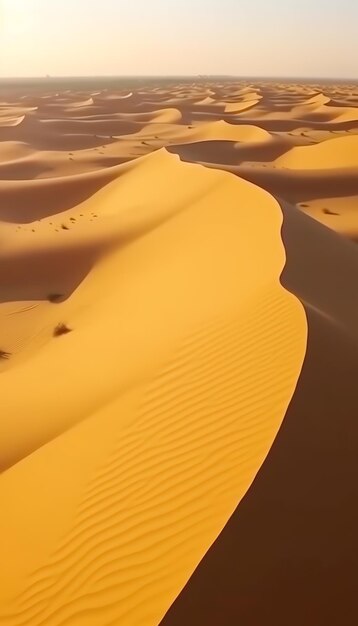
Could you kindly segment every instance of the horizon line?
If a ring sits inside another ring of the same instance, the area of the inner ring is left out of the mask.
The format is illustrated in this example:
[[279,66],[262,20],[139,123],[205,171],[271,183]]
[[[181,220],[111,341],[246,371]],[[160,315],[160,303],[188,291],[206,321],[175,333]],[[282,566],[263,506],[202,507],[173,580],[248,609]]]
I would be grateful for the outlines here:
[[95,80],[99,79],[103,80],[110,79],[169,79],[173,78],[190,79],[223,78],[228,79],[253,80],[255,79],[274,80],[310,80],[314,81],[318,80],[339,81],[339,82],[346,81],[358,82],[358,77],[345,76],[341,77],[331,76],[320,76],[314,75],[310,76],[300,75],[258,75],[220,74],[208,74],[205,73],[201,74],[122,74],[118,75],[114,74],[102,74],[94,75],[90,74],[76,75],[50,75],[52,74],[37,76],[0,76],[0,81],[42,81],[65,80],[84,79]]

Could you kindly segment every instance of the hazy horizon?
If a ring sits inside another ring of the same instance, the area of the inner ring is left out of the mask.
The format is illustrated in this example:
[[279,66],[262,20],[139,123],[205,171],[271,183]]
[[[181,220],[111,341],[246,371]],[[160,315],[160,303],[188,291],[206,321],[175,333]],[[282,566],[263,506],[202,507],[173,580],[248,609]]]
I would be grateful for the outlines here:
[[269,81],[274,80],[286,81],[297,80],[301,81],[304,80],[311,82],[322,80],[330,82],[336,81],[340,82],[349,80],[355,83],[358,83],[358,77],[348,76],[341,77],[333,76],[318,76],[296,75],[247,75],[225,74],[105,74],[59,75],[55,75],[48,74],[44,75],[22,76],[5,75],[0,77],[0,81],[16,81],[77,80],[97,79],[104,80],[129,80],[148,79],[153,80],[160,79],[194,79],[198,80],[205,79],[236,79],[244,81],[265,80]]
[[75,3],[71,0],[0,0],[0,78],[77,77],[148,77],[195,76],[199,75],[272,78],[316,78],[357,79],[356,59],[358,55],[358,39],[355,32],[358,19],[358,5],[352,0],[320,0],[314,5],[308,0],[277,0],[269,4],[263,0],[199,0],[195,2],[187,0],[139,0],[131,5],[123,0],[79,0]]

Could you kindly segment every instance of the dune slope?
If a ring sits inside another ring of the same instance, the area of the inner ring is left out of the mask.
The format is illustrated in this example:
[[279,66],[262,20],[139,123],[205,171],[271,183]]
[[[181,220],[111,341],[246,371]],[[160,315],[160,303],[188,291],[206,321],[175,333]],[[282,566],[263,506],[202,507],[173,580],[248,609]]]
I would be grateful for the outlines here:
[[357,404],[356,375],[358,364],[358,338],[356,320],[358,305],[357,291],[350,288],[358,269],[358,252],[354,246],[289,206],[284,206],[283,236],[287,257],[281,283],[303,301],[308,321],[308,344],[304,363],[298,384],[279,433],[254,483],[178,598],[162,621],[160,626],[198,626],[202,624],[228,626],[241,623],[250,626],[264,623],[278,626],[312,624],[321,626],[342,623],[352,626],[356,623],[355,574],[357,546],[356,529],[358,518],[355,477],[358,469],[356,412]]
[[[2,582],[0,623],[10,625],[157,624],[227,521],[254,478],[277,433],[296,384],[305,352],[306,319],[299,301],[280,286],[279,277],[285,258],[280,236],[281,214],[278,204],[265,192],[228,174],[180,163],[177,158],[161,151],[144,159],[79,208],[84,216],[97,206],[95,236],[86,222],[60,234],[79,246],[79,233],[99,250],[95,263],[64,302],[50,303],[33,295],[41,321],[41,332],[31,335],[36,316],[31,308],[31,324],[25,322],[20,344],[14,343],[12,358],[2,364],[2,398],[8,412],[2,430],[1,464],[9,469],[1,476],[3,511],[0,534],[7,565]],[[43,233],[35,232],[31,250],[52,240],[51,228],[42,222]],[[33,268],[30,246],[26,256],[17,259],[31,284]],[[120,236],[122,224],[134,219],[137,225],[130,242]],[[54,338],[55,320],[65,322],[71,332]],[[116,240],[104,243],[101,233],[103,222]],[[14,314],[26,321],[27,308],[22,306]],[[177,191],[171,203],[166,201],[173,185]],[[9,243],[3,254],[17,258]],[[44,274],[49,281],[53,268],[49,263]],[[27,354],[15,355],[27,341]],[[263,267],[259,249],[269,261]]]
[[0,108],[0,381],[2,416],[0,423],[0,537],[2,560],[0,571],[0,626],[262,626],[353,626],[358,622],[355,597],[357,502],[355,482],[358,454],[356,433],[358,344],[357,326],[358,218],[358,85],[200,78],[196,79],[50,79],[35,81],[3,81]]

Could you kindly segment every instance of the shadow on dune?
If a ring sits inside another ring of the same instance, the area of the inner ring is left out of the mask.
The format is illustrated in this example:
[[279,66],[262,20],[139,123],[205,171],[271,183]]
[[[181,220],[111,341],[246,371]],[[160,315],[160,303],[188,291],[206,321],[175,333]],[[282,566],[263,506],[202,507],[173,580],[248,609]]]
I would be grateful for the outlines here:
[[79,175],[46,179],[32,180],[0,181],[0,220],[13,223],[29,223],[59,213],[77,205],[86,200],[106,184],[118,177],[118,167],[114,167]]
[[276,159],[287,151],[290,145],[287,141],[255,142],[250,144],[243,142],[239,142],[227,140],[209,140],[205,141],[184,144],[171,145],[166,148],[171,153],[178,154],[183,161],[192,162],[209,162],[213,164],[237,165],[241,162],[254,160],[270,161]]
[[77,133],[63,133],[47,130],[40,129],[39,133],[35,130],[27,131],[6,133],[0,132],[0,141],[16,141],[25,143],[31,146],[34,150],[43,151],[69,151],[82,150],[101,147],[104,143],[109,144],[114,141],[109,138],[93,134]]
[[285,168],[276,168],[269,165],[265,168],[259,164],[253,166],[212,163],[201,161],[201,165],[231,172],[261,187],[274,196],[283,198],[292,203],[309,200],[332,197],[344,197],[358,194],[358,178],[356,169],[352,168],[313,170],[296,170]]
[[353,626],[357,623],[356,574],[358,565],[357,540],[358,510],[356,480],[358,465],[357,385],[358,355],[357,333],[358,293],[351,288],[358,271],[358,253],[355,246],[292,208],[285,206],[282,234],[287,254],[287,263],[282,276],[282,284],[305,302],[309,333],[306,357],[298,384],[280,431],[252,486],[228,523],[162,621],[160,626],[259,626],[338,626]]
[[239,168],[234,172],[243,178],[260,186],[268,191],[277,197],[281,197],[292,203],[312,199],[326,197],[343,197],[358,194],[358,178],[356,169],[352,168],[324,170],[295,170],[274,168],[270,168],[265,171],[259,167],[255,168],[249,168],[244,166]]
[[42,163],[28,160],[20,160],[16,162],[6,163],[0,164],[0,180],[31,180],[47,172],[51,171],[51,168]]
[[243,114],[230,114],[220,113],[216,114],[211,112],[204,113],[191,111],[190,116],[191,121],[205,122],[223,120],[233,125],[253,125],[269,132],[288,132],[303,128],[309,128],[310,130],[339,131],[345,131],[357,128],[357,121],[337,122],[317,121],[305,119],[293,119],[289,120],[284,118],[280,119],[265,119],[253,117]]
[[341,326],[353,340],[358,342],[358,326],[357,322],[358,306],[358,290],[351,287],[356,284],[358,273],[358,250],[355,244],[319,223],[314,219],[287,203],[280,201],[284,217],[282,233],[287,259],[282,278],[283,285],[302,300],[317,308]]
[[[33,180],[39,177],[43,180],[63,179],[67,177],[62,174],[57,173],[44,158],[40,157],[34,157],[30,160],[20,160],[16,162],[0,164],[0,181],[9,181],[13,180],[24,181],[28,181]],[[119,166],[137,158],[135,155],[122,157],[108,156],[102,153],[102,155],[95,153],[93,157],[87,161],[88,171],[84,171],[87,175],[101,171],[105,169]],[[68,172],[67,176],[72,176]],[[1,194],[1,184],[0,186],[0,196]],[[65,165],[64,161],[61,162]]]
[[2,257],[0,264],[0,282],[1,288],[0,303],[20,301],[38,301],[50,299],[51,294],[61,294],[61,301],[68,298],[82,282],[91,270],[99,254],[99,250],[94,246],[87,246],[64,248],[59,246],[42,250],[33,250],[12,256]]
[[130,135],[142,129],[145,123],[141,123],[114,119],[102,120],[64,119],[38,119],[29,115],[18,126],[10,127],[0,127],[0,141],[16,141],[28,144],[35,150],[52,150],[56,151],[67,150],[78,150],[99,147],[113,142],[112,135]]
[[109,135],[127,135],[132,134],[141,129],[143,125],[135,122],[130,122],[114,119],[97,120],[77,119],[55,119],[41,120],[38,124],[37,130],[42,133],[55,132],[61,136],[68,134]]

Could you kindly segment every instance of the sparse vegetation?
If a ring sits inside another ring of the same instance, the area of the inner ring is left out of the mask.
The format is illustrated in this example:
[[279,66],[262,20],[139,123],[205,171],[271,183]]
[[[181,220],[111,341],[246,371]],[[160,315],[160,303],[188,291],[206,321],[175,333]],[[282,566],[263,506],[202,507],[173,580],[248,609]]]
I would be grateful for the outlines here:
[[63,223],[62,225],[61,223],[61,228],[64,230],[69,230],[69,227],[67,225]]
[[324,214],[331,215],[337,215],[335,216],[339,215],[339,213],[332,211],[331,210],[327,208],[323,208],[322,210]]
[[55,338],[69,333],[72,332],[72,328],[71,330],[65,323],[58,323],[53,332]]
[[11,354],[11,353],[8,352],[0,349],[0,360],[8,360],[10,358]]

